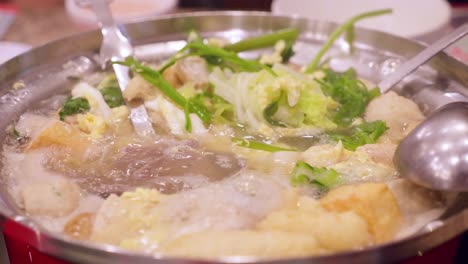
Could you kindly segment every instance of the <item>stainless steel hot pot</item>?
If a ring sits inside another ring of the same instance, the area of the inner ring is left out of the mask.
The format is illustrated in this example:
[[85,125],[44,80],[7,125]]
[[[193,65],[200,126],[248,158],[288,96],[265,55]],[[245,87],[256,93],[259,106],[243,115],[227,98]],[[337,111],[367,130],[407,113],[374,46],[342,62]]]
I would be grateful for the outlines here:
[[[153,20],[127,24],[125,29],[136,48],[137,57],[147,60],[161,60],[182,47],[186,31],[195,28],[207,36],[219,36],[233,41],[251,35],[289,27],[297,27],[302,33],[296,47],[297,53],[292,61],[302,65],[310,61],[319,46],[335,28],[336,24],[320,21],[313,21],[296,17],[274,16],[267,13],[251,12],[207,12],[161,17]],[[52,94],[67,91],[71,84],[69,77],[86,75],[100,70],[96,59],[101,39],[99,31],[93,31],[60,40],[32,50],[0,66],[0,138],[3,142],[5,138],[5,128],[21,114]],[[31,263],[59,263],[47,257],[42,258],[35,256],[38,261],[34,262],[31,253],[46,254],[72,262],[89,263],[202,263],[195,260],[146,256],[125,251],[112,246],[96,245],[74,241],[49,233],[32,222],[18,210],[8,196],[5,186],[0,184],[0,215],[5,227],[5,233],[9,235],[9,246],[10,254],[20,254],[16,245],[29,249],[29,256],[21,256],[25,259],[31,258]],[[341,253],[328,256],[278,260],[273,263],[387,263],[397,261],[423,253],[459,235],[468,228],[468,195],[461,194],[441,218],[428,224],[416,234],[405,239],[357,251]],[[356,29],[355,36],[356,40],[354,55],[343,55],[342,50],[348,48],[345,42],[338,42],[337,48],[332,52],[335,58],[329,63],[335,67],[342,68],[353,65],[361,75],[376,82],[390,72],[400,63],[422,49],[424,45],[410,40],[370,30]],[[413,99],[420,104],[427,113],[448,102],[465,99],[468,94],[468,67],[460,62],[444,54],[440,54],[411,76],[403,81],[399,88],[400,93]],[[237,257],[218,259],[212,263],[232,262],[255,263],[266,262],[253,258]],[[251,56],[256,54],[245,54]]]

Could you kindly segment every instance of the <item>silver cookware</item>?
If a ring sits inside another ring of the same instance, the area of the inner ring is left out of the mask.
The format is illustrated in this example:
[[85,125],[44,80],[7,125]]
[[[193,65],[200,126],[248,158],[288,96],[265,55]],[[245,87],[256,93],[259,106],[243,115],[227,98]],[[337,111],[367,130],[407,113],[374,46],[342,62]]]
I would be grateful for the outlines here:
[[[165,16],[152,20],[126,24],[125,29],[133,43],[137,58],[153,61],[158,61],[166,58],[184,45],[185,32],[196,27],[205,36],[217,36],[233,41],[252,35],[290,27],[297,27],[302,33],[295,47],[297,53],[292,59],[292,63],[305,64],[310,61],[320,45],[335,28],[337,24],[321,21],[313,21],[298,17],[274,16],[268,13],[256,12],[208,12]],[[52,94],[65,93],[71,86],[70,76],[81,77],[100,70],[98,56],[101,39],[100,31],[93,31],[60,40],[36,48],[0,66],[0,138],[3,142],[6,136],[5,128],[25,111],[35,107],[39,101],[48,98]],[[468,229],[468,195],[460,194],[447,211],[438,220],[428,224],[418,232],[410,237],[358,251],[347,252],[326,256],[278,260],[273,263],[389,263],[420,254],[453,238]],[[112,246],[96,245],[74,241],[48,232],[30,220],[16,207],[7,193],[5,185],[0,186],[0,216],[18,222],[33,230],[35,237],[31,243],[40,251],[72,262],[87,263],[201,263],[194,260],[158,257],[132,253]],[[397,66],[423,49],[425,45],[406,39],[375,31],[357,28],[355,34],[355,51],[352,55],[348,54],[349,47],[345,41],[338,42],[334,50],[329,53],[334,56],[329,65],[339,70],[353,65],[362,76],[376,83],[395,70]],[[402,94],[415,100],[427,114],[449,102],[465,100],[468,93],[468,67],[442,52],[404,80],[395,89]],[[253,258],[219,258],[212,263],[229,262],[262,263],[266,262]],[[257,56],[257,53],[245,53],[247,57]]]

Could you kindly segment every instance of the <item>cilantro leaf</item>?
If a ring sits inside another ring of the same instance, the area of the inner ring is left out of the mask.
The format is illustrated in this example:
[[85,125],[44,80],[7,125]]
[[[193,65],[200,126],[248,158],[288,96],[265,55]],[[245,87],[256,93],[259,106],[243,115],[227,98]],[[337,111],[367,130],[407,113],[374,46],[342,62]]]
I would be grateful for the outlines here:
[[340,126],[347,126],[353,122],[355,118],[361,116],[364,112],[369,101],[380,94],[378,88],[369,91],[363,82],[359,80],[355,71],[352,68],[342,73],[335,72],[329,69],[324,69],[325,76],[323,79],[317,80],[321,85],[321,89],[326,95],[331,97],[340,104],[333,118],[333,121]]
[[100,90],[106,103],[110,106],[108,107],[114,108],[125,104],[124,97],[123,99],[122,93],[119,87],[106,87]]
[[70,97],[64,102],[64,104],[62,108],[59,113],[60,121],[64,121],[65,117],[68,116],[76,114],[85,112],[90,110],[90,106],[88,100],[85,98],[80,97],[74,99]]
[[342,142],[344,148],[354,151],[360,146],[367,144],[371,144],[376,142],[380,137],[388,128],[384,121],[379,120],[372,122],[366,122],[348,129],[348,131],[334,132],[330,132],[329,135],[330,139],[337,142],[340,141]]

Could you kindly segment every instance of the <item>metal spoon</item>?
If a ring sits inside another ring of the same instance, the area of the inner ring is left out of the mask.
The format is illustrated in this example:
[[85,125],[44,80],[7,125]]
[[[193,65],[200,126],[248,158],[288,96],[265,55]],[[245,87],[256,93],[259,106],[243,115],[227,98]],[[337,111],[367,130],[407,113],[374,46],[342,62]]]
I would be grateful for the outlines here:
[[[123,61],[127,57],[133,55],[133,49],[130,42],[122,33],[117,26],[112,16],[107,0],[78,0],[77,3],[81,6],[91,6],[95,12],[103,37],[100,52],[100,58],[102,66],[106,67],[110,61]],[[135,132],[140,136],[146,137],[155,134],[146,109],[142,103],[138,104],[127,102],[127,105],[130,109],[130,119],[133,125]],[[130,80],[129,69],[128,67],[121,65],[113,64],[112,66],[121,90],[124,92]]]
[[454,102],[441,107],[430,116],[410,133],[400,144],[397,149],[394,156],[394,163],[401,175],[420,185],[433,189],[443,190],[464,191],[468,191],[468,102]]
[[[418,184],[432,189],[460,191],[468,191],[468,102],[456,102],[445,105],[437,110],[411,132],[399,145],[395,153],[393,161],[400,174]],[[468,24],[465,24],[427,48],[417,55],[402,65],[390,76],[379,84],[382,92],[387,91],[406,76],[446,47],[462,37],[468,34]]]
[[450,33],[429,46],[415,56],[398,67],[395,72],[390,75],[380,82],[378,86],[381,92],[384,93],[392,88],[404,78],[408,75],[416,70],[420,66],[425,63],[444,49],[466,35],[467,35],[468,31],[468,23],[459,27]]

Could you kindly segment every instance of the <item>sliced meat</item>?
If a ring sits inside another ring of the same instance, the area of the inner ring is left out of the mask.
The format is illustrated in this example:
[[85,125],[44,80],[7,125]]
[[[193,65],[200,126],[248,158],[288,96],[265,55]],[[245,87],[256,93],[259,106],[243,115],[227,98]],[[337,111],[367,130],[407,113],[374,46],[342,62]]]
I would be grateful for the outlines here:
[[175,64],[175,69],[177,73],[178,79],[184,84],[188,82],[194,82],[195,85],[202,85],[208,83],[209,70],[207,64],[205,60],[199,57],[189,57],[185,59],[180,61]]

